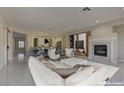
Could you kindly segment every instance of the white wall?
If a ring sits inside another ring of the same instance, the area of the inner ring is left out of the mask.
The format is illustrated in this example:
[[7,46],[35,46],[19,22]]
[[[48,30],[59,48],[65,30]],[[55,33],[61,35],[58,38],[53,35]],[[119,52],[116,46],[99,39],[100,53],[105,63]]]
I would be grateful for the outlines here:
[[91,39],[100,39],[103,38],[101,39],[106,38],[117,38],[117,33],[114,33],[113,30],[113,26],[108,24],[103,24],[105,25],[101,25],[92,29],[91,32]]
[[4,28],[0,27],[0,68],[2,68],[4,64],[5,60],[4,57],[5,55],[3,49],[4,51],[4,40],[3,36],[4,34],[3,29]]
[[116,27],[115,26],[115,30],[118,34],[118,56],[119,62],[124,62],[124,25]]
[[6,66],[6,60],[7,62],[6,57],[6,32],[4,28],[4,20],[3,22],[2,18],[0,18],[0,70],[5,64]]

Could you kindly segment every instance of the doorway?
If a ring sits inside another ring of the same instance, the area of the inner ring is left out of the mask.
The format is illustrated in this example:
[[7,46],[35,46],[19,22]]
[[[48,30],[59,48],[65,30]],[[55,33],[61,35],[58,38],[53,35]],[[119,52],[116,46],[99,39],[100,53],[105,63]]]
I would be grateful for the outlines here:
[[25,58],[25,35],[24,34],[20,34],[20,33],[15,32],[13,33],[14,45],[13,43],[14,47],[14,54],[13,54],[15,58],[19,60],[20,61],[24,60]]

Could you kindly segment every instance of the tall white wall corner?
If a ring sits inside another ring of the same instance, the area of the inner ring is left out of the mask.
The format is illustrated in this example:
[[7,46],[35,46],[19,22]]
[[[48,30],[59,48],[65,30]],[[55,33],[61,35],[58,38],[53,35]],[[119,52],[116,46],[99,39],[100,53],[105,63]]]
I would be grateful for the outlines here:
[[7,57],[6,54],[6,32],[4,28],[4,25],[1,25],[0,28],[0,68],[1,68],[6,65],[7,62],[6,57]]

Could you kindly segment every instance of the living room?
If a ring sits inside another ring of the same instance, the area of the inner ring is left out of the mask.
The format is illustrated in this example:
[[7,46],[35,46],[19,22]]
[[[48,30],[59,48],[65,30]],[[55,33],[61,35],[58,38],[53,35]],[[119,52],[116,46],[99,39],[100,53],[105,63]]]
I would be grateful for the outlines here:
[[[123,41],[124,31],[123,33],[124,25],[123,26],[124,22],[123,14],[124,16],[124,11],[122,7],[104,8],[96,7],[98,8],[83,7],[79,7],[81,8],[0,8],[1,15],[0,20],[1,27],[0,28],[0,45],[1,43],[0,50],[0,60],[1,58],[0,68],[1,70],[7,66],[7,65],[11,65],[16,62],[13,61],[17,57],[20,61],[20,63],[24,61],[26,62],[28,63],[29,56],[33,56],[37,57],[39,56],[45,58],[45,60],[60,61],[70,58],[78,58],[76,59],[71,59],[72,62],[74,60],[79,61],[86,61],[86,60],[95,62],[101,64],[112,66],[112,71],[108,72],[107,77],[106,76],[104,80],[106,80],[111,79],[118,71],[118,73],[122,71],[122,68],[118,67],[124,62],[123,55],[124,51],[123,46]],[[16,41],[14,37],[20,37],[19,33],[25,37],[24,42],[21,41],[23,40],[17,40],[20,42],[18,46],[22,48],[23,46],[24,50],[25,51],[21,50],[17,51],[16,46]],[[35,85],[40,85],[35,77],[33,73],[35,72],[31,71],[32,76],[35,83]],[[54,50],[50,57],[49,50],[56,49],[54,48],[58,48],[59,52],[58,51]],[[115,83],[120,83],[120,85],[123,85],[123,82],[119,82],[124,79],[120,78],[122,79],[119,81],[112,81]],[[84,85],[82,84],[90,85],[90,84],[85,82],[85,83],[78,85]],[[59,53],[58,57],[54,57],[56,56],[56,51],[58,55]],[[48,50],[44,53],[41,53],[45,51],[43,50]],[[95,82],[94,85],[95,85],[99,84]],[[117,85],[115,84],[109,84],[112,85]],[[33,67],[29,67],[30,69]],[[113,67],[115,67],[114,71]],[[110,73],[114,73],[112,74],[110,75]],[[38,13],[41,12],[42,10],[42,13]],[[102,73],[101,78],[103,74]],[[123,75],[120,76],[123,77]],[[25,60],[27,57],[26,61]],[[78,64],[81,62],[77,63]],[[110,77],[108,78],[109,75]]]
[[50,92],[59,93],[57,92],[66,93],[76,93],[80,92],[93,93],[98,93],[100,92],[105,93],[107,92],[118,93],[116,92],[123,93],[123,87],[119,87],[124,85],[124,49],[123,45],[124,35],[124,1],[122,0],[0,0],[0,64],[0,80],[1,92],[7,93],[10,92],[17,93],[28,92],[32,93],[37,92],[37,93],[42,92],[52,93]]

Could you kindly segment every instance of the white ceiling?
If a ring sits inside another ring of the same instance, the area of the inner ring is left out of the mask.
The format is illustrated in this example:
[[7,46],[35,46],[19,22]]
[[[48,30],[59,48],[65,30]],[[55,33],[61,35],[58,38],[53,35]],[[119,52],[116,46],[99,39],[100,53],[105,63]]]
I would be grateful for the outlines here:
[[[14,25],[20,28],[37,31],[72,31],[76,30],[81,29],[92,26],[106,22],[113,21],[111,20],[116,20],[124,17],[124,11],[122,8],[118,7],[119,8],[113,7],[109,8],[91,7],[91,11],[87,12],[81,12],[81,9],[83,9],[83,7],[81,8],[82,7],[73,8],[75,7],[65,8],[67,7],[61,8],[57,8],[59,7],[53,8],[46,8],[40,7],[38,8],[0,8],[0,16],[2,16],[6,22],[6,23],[10,25]],[[100,21],[96,23],[96,20],[98,20]]]

